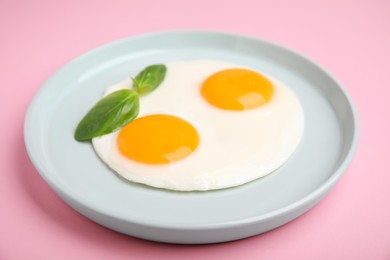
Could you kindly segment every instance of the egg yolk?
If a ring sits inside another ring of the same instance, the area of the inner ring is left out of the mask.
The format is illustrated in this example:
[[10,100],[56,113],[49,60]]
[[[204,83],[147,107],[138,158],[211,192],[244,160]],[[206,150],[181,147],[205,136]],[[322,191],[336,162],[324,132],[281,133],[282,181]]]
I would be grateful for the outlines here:
[[258,107],[270,101],[274,91],[272,83],[267,78],[256,72],[250,70],[234,68],[235,69],[228,69],[217,72],[206,79],[201,88],[201,93],[207,102],[219,108],[227,110],[245,110]]
[[122,128],[117,138],[117,143],[120,153],[129,159],[148,164],[165,164],[180,160],[190,155],[196,148],[199,142],[199,137],[195,128],[189,123],[178,117],[170,115],[157,114],[141,117],[131,122]]

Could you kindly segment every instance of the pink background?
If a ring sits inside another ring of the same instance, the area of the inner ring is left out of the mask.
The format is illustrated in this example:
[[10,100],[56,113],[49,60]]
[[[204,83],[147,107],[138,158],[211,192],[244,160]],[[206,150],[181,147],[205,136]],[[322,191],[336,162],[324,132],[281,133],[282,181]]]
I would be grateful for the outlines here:
[[[114,1],[41,1],[0,0],[0,114],[1,118],[0,153],[0,259],[150,259],[379,259],[390,259],[390,169],[389,165],[390,129],[389,117],[390,109],[390,0],[342,1],[279,0],[273,1],[229,0],[186,1],[174,0],[154,1],[150,0]],[[66,62],[90,49],[114,40],[141,33],[172,29],[203,29],[227,31],[261,38],[282,44],[301,52],[324,66],[343,83],[355,102],[360,116],[361,130],[360,146],[352,165],[330,194],[316,207],[301,217],[282,227],[259,236],[239,241],[215,245],[183,246],[156,243],[125,236],[100,226],[83,217],[68,206],[48,187],[31,164],[25,150],[22,131],[25,112],[33,96],[47,77]]]

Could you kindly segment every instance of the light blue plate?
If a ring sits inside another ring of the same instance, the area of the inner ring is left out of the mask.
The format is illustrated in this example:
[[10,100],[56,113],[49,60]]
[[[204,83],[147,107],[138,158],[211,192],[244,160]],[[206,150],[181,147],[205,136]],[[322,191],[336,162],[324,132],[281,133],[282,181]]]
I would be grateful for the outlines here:
[[[234,240],[256,235],[280,226],[299,216],[317,203],[334,185],[350,164],[358,143],[358,129],[357,116],[350,99],[338,82],[319,66],[301,55],[283,47],[256,39],[224,33],[193,31],[175,31],[143,35],[114,42],[91,51],[68,63],[47,80],[31,103],[25,119],[25,142],[30,158],[38,171],[56,193],[77,211],[94,221],[114,230],[133,236],[151,240],[176,243],[210,243]],[[123,181],[108,169],[95,154],[90,144],[75,142],[73,135],[77,123],[95,102],[100,99],[106,87],[134,74],[150,64],[193,59],[216,59],[248,66],[274,76],[292,88],[301,101],[305,115],[305,133],[299,148],[290,160],[273,174],[240,187],[210,192],[175,192],[152,188]]]

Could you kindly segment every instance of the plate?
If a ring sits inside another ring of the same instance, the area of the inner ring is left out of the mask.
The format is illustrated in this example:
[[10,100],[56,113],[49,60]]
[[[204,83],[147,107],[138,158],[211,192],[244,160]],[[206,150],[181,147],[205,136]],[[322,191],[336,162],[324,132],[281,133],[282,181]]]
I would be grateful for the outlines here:
[[[150,240],[172,243],[197,244],[231,241],[257,235],[280,226],[292,220],[311,208],[330,191],[352,160],[358,141],[358,129],[357,116],[351,100],[340,84],[331,75],[318,65],[301,55],[284,47],[257,39],[228,33],[197,31],[171,31],[143,35],[120,40],[95,49],[69,62],[47,80],[33,99],[27,112],[24,129],[26,147],[31,160],[44,179],[63,200],[84,216],[108,228],[133,236]],[[73,137],[75,127],[84,114],[102,95],[107,86],[135,74],[148,65],[178,60],[189,60],[193,59],[213,59],[236,63],[256,69],[281,80],[293,90],[301,101],[305,115],[305,133],[298,149],[287,163],[270,175],[239,187],[207,192],[178,192],[152,188],[124,181],[108,169],[96,155],[90,143],[77,143]]]

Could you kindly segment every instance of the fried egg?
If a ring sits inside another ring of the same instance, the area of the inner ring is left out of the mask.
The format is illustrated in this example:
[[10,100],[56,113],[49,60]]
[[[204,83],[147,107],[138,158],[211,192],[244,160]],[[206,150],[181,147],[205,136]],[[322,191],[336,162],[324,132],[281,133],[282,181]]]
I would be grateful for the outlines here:
[[[292,155],[299,145],[304,129],[304,114],[298,98],[286,85],[269,75],[239,65],[214,60],[172,61],[166,64],[167,70],[166,78],[158,88],[149,94],[140,97],[140,112],[137,118],[121,129],[113,133],[91,139],[93,146],[97,154],[108,166],[122,177],[133,182],[145,184],[154,187],[182,191],[198,190],[202,191],[219,189],[242,185],[271,173],[283,165]],[[111,86],[107,90],[105,95],[120,89],[132,88],[132,80],[128,79]]]

